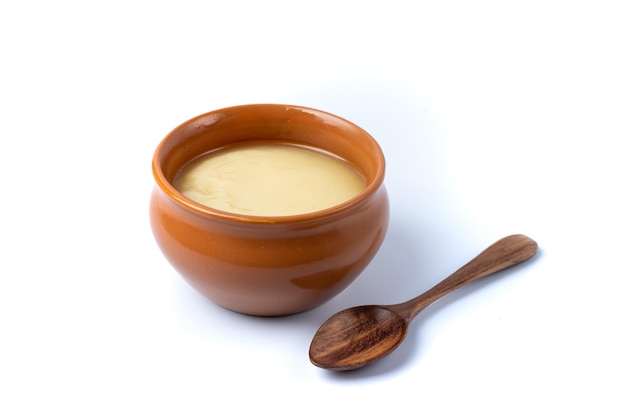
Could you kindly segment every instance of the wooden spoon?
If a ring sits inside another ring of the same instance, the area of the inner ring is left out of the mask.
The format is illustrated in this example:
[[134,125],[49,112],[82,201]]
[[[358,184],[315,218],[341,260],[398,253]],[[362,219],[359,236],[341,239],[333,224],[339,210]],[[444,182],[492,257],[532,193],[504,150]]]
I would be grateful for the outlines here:
[[337,313],[324,322],[315,335],[310,346],[309,355],[311,362],[318,367],[340,371],[360,368],[388,354],[398,346],[406,336],[410,322],[416,315],[436,300],[461,287],[476,280],[524,261],[535,255],[537,251],[537,245],[535,241],[523,235],[511,235],[500,240],[490,246],[472,260],[443,281],[421,295],[403,303],[392,305],[369,305],[350,308]]

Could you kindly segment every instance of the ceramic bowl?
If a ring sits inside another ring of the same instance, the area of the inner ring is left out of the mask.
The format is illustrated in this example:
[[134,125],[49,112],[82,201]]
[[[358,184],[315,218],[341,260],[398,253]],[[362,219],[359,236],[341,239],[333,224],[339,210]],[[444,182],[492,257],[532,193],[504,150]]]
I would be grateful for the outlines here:
[[[367,132],[343,118],[315,109],[288,105],[256,104],[231,107],[206,113],[183,123],[167,135],[158,146],[153,156],[152,169],[156,183],[150,199],[150,217],[152,230],[157,243],[167,260],[192,287],[217,304],[240,313],[262,316],[286,315],[311,309],[332,298],[352,283],[374,257],[383,241],[389,221],[389,203],[384,184],[385,160],[379,145]],[[312,213],[275,217],[253,216],[229,213],[204,206],[185,197],[171,185],[175,175],[186,163],[207,152],[245,141],[300,144],[329,152],[348,162],[362,174],[366,181],[367,187],[355,197],[339,205]]]

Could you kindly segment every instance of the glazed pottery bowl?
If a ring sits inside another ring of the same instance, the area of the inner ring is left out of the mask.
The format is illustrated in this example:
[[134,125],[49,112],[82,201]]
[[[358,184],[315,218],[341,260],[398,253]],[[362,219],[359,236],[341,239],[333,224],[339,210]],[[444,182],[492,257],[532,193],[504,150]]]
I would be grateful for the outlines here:
[[[206,113],[183,123],[167,135],[158,146],[153,156],[152,169],[156,183],[150,201],[150,220],[155,239],[166,259],[191,286],[218,305],[240,313],[262,316],[285,315],[304,311],[317,306],[338,294],[354,281],[376,254],[383,241],[389,221],[389,202],[383,182],[385,167],[384,156],[377,142],[365,131],[347,120],[319,110],[295,106],[271,104],[260,104],[231,107]],[[365,179],[366,187],[359,195],[338,205],[311,213],[283,216],[254,216],[231,213],[210,208],[185,197],[172,186],[173,179],[185,164],[206,153],[246,141],[303,145],[331,153],[352,165]]]

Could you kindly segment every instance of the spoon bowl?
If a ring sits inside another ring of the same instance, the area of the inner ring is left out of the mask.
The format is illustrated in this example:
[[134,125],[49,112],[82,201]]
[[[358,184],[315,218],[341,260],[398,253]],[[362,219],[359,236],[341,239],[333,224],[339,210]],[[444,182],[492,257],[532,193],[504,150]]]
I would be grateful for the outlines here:
[[357,369],[385,356],[398,347],[407,334],[410,322],[420,312],[435,301],[455,290],[467,284],[524,261],[535,255],[538,247],[535,241],[523,235],[511,235],[500,240],[490,246],[460,269],[421,295],[403,303],[391,305],[369,305],[349,308],[335,314],[322,324],[316,333],[310,345],[309,356],[312,363],[321,368],[339,371]]
[[338,370],[345,370],[356,369],[393,351],[403,340],[407,333],[408,322],[401,316],[392,310],[384,306],[372,305],[353,307],[335,314],[328,319],[316,334],[311,345],[310,354],[311,361],[316,365],[323,368]]

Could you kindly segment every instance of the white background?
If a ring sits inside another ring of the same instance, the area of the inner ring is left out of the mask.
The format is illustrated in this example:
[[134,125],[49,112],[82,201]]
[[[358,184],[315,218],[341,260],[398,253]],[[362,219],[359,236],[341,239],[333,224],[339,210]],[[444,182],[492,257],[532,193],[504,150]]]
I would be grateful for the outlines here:
[[[128,416],[149,415],[393,415],[399,412],[426,416],[479,415],[484,416],[577,415],[622,416],[626,413],[624,339],[625,174],[623,142],[626,138],[626,10],[619,1],[277,1],[82,1],[4,1],[0,7],[0,179],[2,185],[0,223],[0,415]],[[322,307],[298,315],[273,319],[244,316],[224,310],[199,296],[169,266],[154,243],[148,221],[148,200],[153,184],[150,168],[153,149],[170,130],[188,118],[220,107],[257,102],[300,104],[341,115],[368,130],[381,144],[388,162],[386,181],[392,206],[390,230],[376,259],[352,286]],[[495,240],[512,233],[524,233],[538,241],[541,251],[532,261],[449,295],[417,317],[404,344],[388,358],[354,373],[332,373],[309,364],[308,345],[318,326],[334,312],[358,304],[400,302],[427,290]]]

